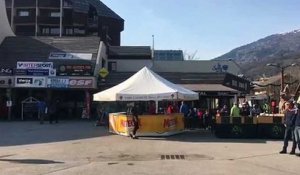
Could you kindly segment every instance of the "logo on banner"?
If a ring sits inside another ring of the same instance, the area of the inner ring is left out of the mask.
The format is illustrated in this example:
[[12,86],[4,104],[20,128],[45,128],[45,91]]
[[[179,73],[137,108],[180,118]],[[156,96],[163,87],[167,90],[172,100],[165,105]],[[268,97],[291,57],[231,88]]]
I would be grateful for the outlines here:
[[16,77],[15,82],[15,86],[18,87],[29,87],[38,88],[42,88],[46,87],[46,78],[44,77]]
[[60,65],[57,74],[60,76],[92,76],[93,74],[93,69],[92,65]]
[[49,59],[56,59],[73,60],[88,60],[88,61],[92,60],[92,53],[71,53],[55,52],[51,52],[49,56]]
[[57,78],[49,78],[47,83],[47,87],[54,88],[68,88],[69,86],[69,79]]
[[0,68],[0,75],[12,75],[13,73],[13,69],[11,68]]
[[17,78],[16,81],[17,79],[17,84],[29,84],[27,85],[33,84],[33,78]]
[[70,80],[69,84],[71,85],[69,86],[73,86],[75,87],[79,86],[82,87],[80,86],[84,87],[88,87],[92,86],[93,82],[93,80],[91,79],[87,79],[83,80],[82,78],[82,80],[78,79],[72,79],[74,80]]
[[51,62],[17,62],[17,69],[48,69],[48,70],[53,68],[53,63]]

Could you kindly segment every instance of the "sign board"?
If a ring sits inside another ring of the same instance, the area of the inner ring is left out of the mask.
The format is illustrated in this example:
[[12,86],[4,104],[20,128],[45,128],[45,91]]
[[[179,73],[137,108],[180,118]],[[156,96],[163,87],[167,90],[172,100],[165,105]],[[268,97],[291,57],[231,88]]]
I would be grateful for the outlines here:
[[51,62],[17,62],[17,69],[45,69],[50,70],[48,69],[53,69],[53,63]]
[[53,59],[68,60],[84,60],[91,61],[92,59],[92,53],[72,53],[56,52],[51,52],[49,56],[49,59]]
[[15,71],[15,75],[30,76],[56,76],[56,70],[54,69],[48,69],[50,70],[44,69],[16,69]]
[[96,84],[95,78],[93,77],[76,77],[72,78],[70,77],[66,78],[62,77],[54,77],[56,78],[49,77],[47,81],[47,87],[50,88],[75,88],[86,89],[90,89],[95,88]]
[[67,78],[48,78],[47,85],[47,87],[52,88],[68,88],[69,86],[69,79]]
[[102,68],[101,70],[100,68],[99,75],[103,78],[105,78],[109,73],[107,69],[106,68]]
[[15,77],[15,87],[22,87],[41,88],[45,88],[46,86],[46,77]]
[[93,74],[93,69],[92,65],[86,64],[82,65],[60,65],[58,70],[57,71],[57,75],[60,76],[92,76]]
[[95,78],[93,77],[89,78],[81,77],[75,77],[77,78],[73,77],[75,78],[70,78],[69,81],[69,87],[72,88],[85,88],[83,89],[91,88],[95,88]]
[[0,70],[0,75],[4,76],[3,75],[5,76],[6,75],[13,75],[13,69],[11,68],[7,68],[1,67]]

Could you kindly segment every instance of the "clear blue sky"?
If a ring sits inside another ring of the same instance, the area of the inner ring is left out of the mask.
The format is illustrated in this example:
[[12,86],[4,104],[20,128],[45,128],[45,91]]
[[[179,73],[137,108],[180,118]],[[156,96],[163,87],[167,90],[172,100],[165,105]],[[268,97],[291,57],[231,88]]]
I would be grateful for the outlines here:
[[125,28],[122,34],[122,45],[152,45],[152,35],[155,35],[155,49],[180,49],[191,54],[197,51],[196,57],[204,60],[211,59],[226,53],[235,48],[255,41],[272,34],[288,32],[293,30],[300,29],[300,0],[103,0],[101,1],[122,17],[125,21]]

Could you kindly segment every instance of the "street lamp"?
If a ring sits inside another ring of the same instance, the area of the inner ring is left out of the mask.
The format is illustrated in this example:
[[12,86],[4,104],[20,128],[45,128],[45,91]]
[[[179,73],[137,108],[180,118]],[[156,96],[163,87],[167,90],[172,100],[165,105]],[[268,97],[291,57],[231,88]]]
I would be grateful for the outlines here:
[[276,67],[280,69],[281,71],[281,92],[283,92],[284,88],[284,70],[289,67],[297,66],[297,63],[293,63],[285,66],[281,66],[280,64],[276,63],[268,63],[267,66]]

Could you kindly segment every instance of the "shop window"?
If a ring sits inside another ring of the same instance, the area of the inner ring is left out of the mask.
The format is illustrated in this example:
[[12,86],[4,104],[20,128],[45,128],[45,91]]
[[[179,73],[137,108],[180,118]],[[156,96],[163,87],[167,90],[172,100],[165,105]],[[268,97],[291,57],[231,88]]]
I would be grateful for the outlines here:
[[25,11],[23,10],[18,12],[18,16],[23,17],[28,17],[29,15],[29,11]]

